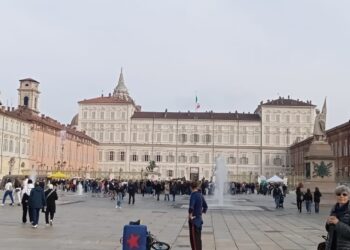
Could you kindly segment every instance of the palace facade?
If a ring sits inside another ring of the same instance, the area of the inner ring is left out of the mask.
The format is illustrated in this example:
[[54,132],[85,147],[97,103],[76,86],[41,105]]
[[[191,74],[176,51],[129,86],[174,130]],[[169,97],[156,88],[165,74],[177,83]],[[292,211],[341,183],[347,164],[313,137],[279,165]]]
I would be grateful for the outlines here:
[[0,110],[0,164],[0,177],[10,174],[15,175],[25,175],[34,172],[41,175],[45,175],[57,171],[61,171],[72,177],[81,175],[85,177],[96,172],[97,164],[97,148],[98,142],[83,133],[69,126],[64,125],[53,119],[40,113],[38,106],[40,94],[39,89],[39,82],[29,78],[20,80],[20,86],[18,90],[18,96],[19,104],[18,108],[7,108],[3,106]]
[[315,114],[315,106],[309,101],[294,100],[289,97],[261,102],[253,113],[241,113],[237,112],[217,113],[212,111],[204,112],[171,112],[167,110],[160,112],[146,112],[141,110],[141,106],[137,105],[130,95],[124,81],[123,72],[121,72],[117,86],[111,94],[90,99],[85,99],[79,102],[79,114],[73,118],[71,125],[82,131],[99,142],[97,163],[99,171],[106,173],[137,172],[142,174],[151,161],[155,161],[162,179],[183,177],[189,178],[211,178],[217,156],[224,157],[229,170],[230,179],[240,179],[251,180],[259,175],[271,176],[277,173],[284,175],[290,172],[290,160],[288,156],[288,148],[294,142],[309,137],[312,133]]

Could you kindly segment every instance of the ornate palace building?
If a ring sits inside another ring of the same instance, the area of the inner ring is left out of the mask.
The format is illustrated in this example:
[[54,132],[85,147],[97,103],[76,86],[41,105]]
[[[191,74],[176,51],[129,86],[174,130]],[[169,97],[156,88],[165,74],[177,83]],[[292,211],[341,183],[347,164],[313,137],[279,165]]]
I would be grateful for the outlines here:
[[170,112],[166,110],[162,112],[145,112],[137,105],[130,95],[124,81],[123,73],[121,72],[118,83],[112,94],[79,101],[79,114],[73,118],[71,125],[76,127],[99,142],[98,151],[98,170],[105,173],[135,172],[142,173],[153,159],[156,163],[162,178],[211,178],[217,156],[224,157],[229,170],[230,179],[242,179],[249,180],[261,174],[268,176],[278,173],[284,175],[290,172],[290,160],[288,156],[288,148],[293,142],[309,137],[312,133],[315,114],[315,106],[309,101],[294,100],[290,98],[280,98],[260,103],[254,113],[217,113],[212,111],[204,112]]
[[70,126],[66,126],[47,116],[39,114],[38,104],[40,95],[39,88],[39,82],[29,78],[20,80],[20,86],[18,90],[19,104],[18,108],[8,108],[2,107],[0,110],[0,177],[8,174],[19,175],[29,174],[32,170],[44,176],[45,175],[58,170],[65,172],[70,176],[87,175],[91,173],[95,173],[97,160],[96,150],[98,142],[88,136],[84,133],[78,131]]

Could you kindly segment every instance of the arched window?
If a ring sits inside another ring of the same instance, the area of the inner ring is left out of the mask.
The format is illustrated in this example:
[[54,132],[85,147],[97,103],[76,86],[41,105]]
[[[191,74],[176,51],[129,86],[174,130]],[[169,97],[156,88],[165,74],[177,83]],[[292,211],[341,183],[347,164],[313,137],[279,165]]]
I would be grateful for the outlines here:
[[30,97],[26,96],[24,98],[24,106],[28,107],[29,103],[29,98]]

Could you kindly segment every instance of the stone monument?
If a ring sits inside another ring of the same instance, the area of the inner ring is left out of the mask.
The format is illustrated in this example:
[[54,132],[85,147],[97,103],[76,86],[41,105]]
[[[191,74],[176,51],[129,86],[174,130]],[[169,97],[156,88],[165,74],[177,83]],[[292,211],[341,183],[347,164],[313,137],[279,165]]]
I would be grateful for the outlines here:
[[333,193],[336,186],[335,169],[335,157],[331,147],[327,140],[325,128],[327,111],[326,100],[325,100],[323,105],[322,112],[316,110],[317,116],[316,114],[313,135],[314,137],[312,142],[309,147],[309,149],[305,156],[305,167],[304,171],[305,175],[305,188],[310,188],[313,193],[315,187],[319,187],[322,194],[323,193]]

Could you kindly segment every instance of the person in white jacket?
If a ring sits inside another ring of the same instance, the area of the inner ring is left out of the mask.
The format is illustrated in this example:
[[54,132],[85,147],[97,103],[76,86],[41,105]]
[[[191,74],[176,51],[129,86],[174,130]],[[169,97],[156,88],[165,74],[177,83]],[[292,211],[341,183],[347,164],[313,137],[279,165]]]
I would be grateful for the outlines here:
[[23,189],[22,190],[22,207],[23,213],[22,218],[22,222],[25,223],[27,222],[27,211],[29,215],[29,219],[31,223],[33,222],[33,218],[32,215],[31,210],[29,207],[28,203],[31,190],[34,188],[34,185],[31,179],[28,179],[27,185],[24,185]]
[[12,183],[10,179],[8,179],[6,184],[5,185],[5,192],[3,196],[2,206],[4,206],[7,196],[10,196],[11,202],[10,206],[11,205],[12,206],[14,205],[13,194],[12,196],[13,191],[13,187]]

